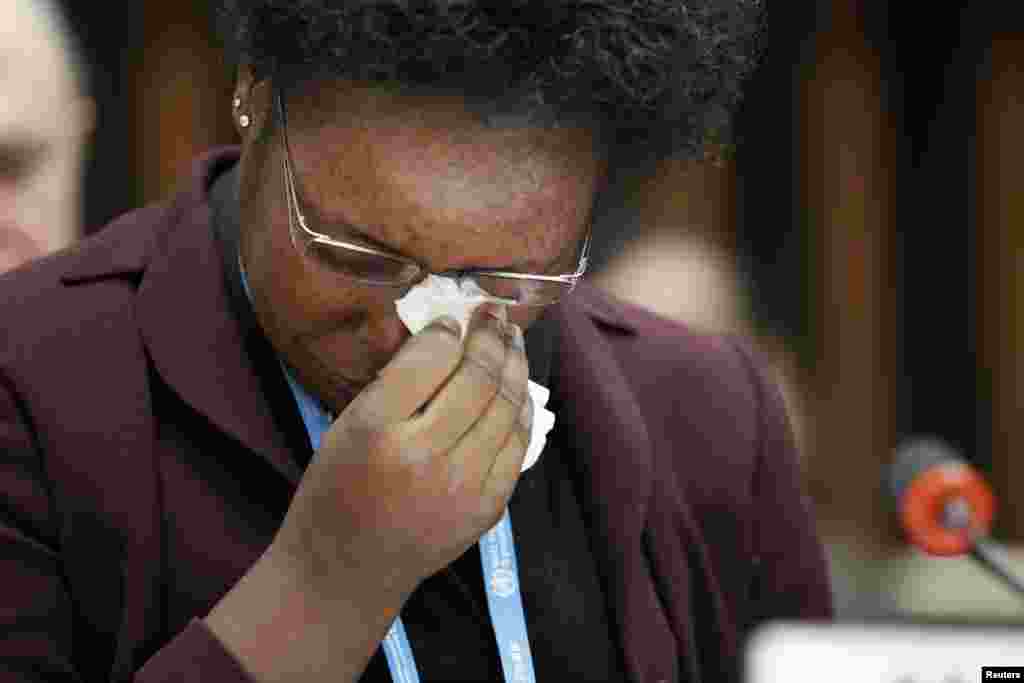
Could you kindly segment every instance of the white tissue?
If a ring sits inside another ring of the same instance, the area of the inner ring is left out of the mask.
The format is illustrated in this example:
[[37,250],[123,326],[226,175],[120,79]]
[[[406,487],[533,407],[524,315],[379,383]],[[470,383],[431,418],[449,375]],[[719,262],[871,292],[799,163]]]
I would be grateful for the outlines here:
[[[503,303],[504,300],[487,294],[471,280],[464,278],[458,281],[447,277],[428,275],[423,282],[410,290],[403,298],[395,302],[399,317],[412,334],[416,334],[434,320],[443,315],[449,315],[460,322],[464,338],[473,310],[481,304],[487,302]],[[521,471],[526,471],[538,460],[546,442],[547,435],[554,426],[555,415],[545,407],[550,395],[550,390],[529,380],[528,391],[533,404],[533,419],[529,446]]]

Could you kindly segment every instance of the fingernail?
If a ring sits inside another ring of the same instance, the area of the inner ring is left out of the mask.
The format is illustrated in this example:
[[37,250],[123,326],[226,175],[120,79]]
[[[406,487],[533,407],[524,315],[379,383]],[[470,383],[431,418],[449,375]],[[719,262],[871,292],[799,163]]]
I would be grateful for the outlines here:
[[446,314],[435,319],[430,323],[429,327],[437,326],[453,334],[461,339],[463,332],[460,322],[456,319]]
[[512,323],[509,327],[511,342],[514,349],[519,350],[525,350],[525,343],[522,328]]

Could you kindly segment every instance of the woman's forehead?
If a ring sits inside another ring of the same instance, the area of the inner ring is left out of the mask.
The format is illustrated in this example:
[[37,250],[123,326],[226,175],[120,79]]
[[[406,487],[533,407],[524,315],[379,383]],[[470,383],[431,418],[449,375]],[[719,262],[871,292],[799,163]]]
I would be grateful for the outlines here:
[[313,215],[326,223],[352,226],[375,242],[411,257],[440,263],[447,254],[455,259],[448,267],[502,267],[519,262],[546,265],[579,237],[588,223],[601,170],[588,133],[581,129],[516,127],[488,128],[453,95],[407,94],[362,87],[342,80],[333,85],[323,82],[299,90],[287,103],[288,138],[299,188]]
[[317,127],[343,124],[381,127],[411,125],[466,131],[527,129],[537,134],[547,130],[556,136],[565,129],[573,130],[572,136],[592,148],[599,137],[600,122],[582,114],[559,113],[556,109],[517,90],[489,95],[468,93],[451,87],[397,83],[393,81],[369,82],[338,78],[309,79],[287,89],[284,97],[289,113],[289,119],[297,118],[295,125]]
[[420,107],[390,106],[363,110],[358,118],[339,116],[313,116],[304,127],[295,126],[291,106],[288,113],[288,136],[295,166],[314,200],[322,200],[327,209],[331,198],[323,195],[340,187],[383,196],[415,198],[418,203],[437,203],[467,210],[498,212],[550,210],[547,204],[588,200],[596,177],[602,173],[589,134],[582,129],[521,127],[496,129],[484,127],[449,101],[423,101]]

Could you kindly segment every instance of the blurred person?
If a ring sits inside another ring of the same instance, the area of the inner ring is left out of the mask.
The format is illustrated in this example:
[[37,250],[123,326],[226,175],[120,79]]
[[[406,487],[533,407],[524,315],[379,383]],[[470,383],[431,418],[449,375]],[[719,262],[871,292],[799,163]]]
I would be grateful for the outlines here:
[[[606,220],[608,233],[595,247],[588,279],[606,292],[702,332],[738,336],[751,340],[765,357],[784,398],[800,454],[804,454],[811,425],[808,419],[805,381],[798,359],[785,334],[767,331],[764,297],[755,297],[749,238],[735,225],[737,211],[735,145],[721,143],[709,135],[697,157],[665,159],[654,177],[624,196]],[[752,122],[756,106],[745,96],[743,105]],[[775,228],[758,227],[762,234]],[[762,96],[761,107],[770,106]]]
[[0,273],[33,258],[69,245],[81,235],[83,166],[88,135],[93,126],[93,103],[86,93],[84,72],[77,50],[59,7],[46,0],[1,0],[0,5],[0,175]]
[[[736,339],[706,335],[600,293],[581,279],[598,199],[625,170],[690,148],[734,106],[755,51],[764,8],[757,1],[722,0],[697,13],[677,2],[350,2],[259,0],[222,3],[220,23],[239,68],[231,108],[242,144],[201,158],[189,186],[170,201],[130,212],[69,253],[31,265],[0,283],[0,494],[1,662],[12,680],[416,681],[495,680],[736,680],[744,636],[766,618],[827,618],[832,612],[823,555],[797,475],[795,452],[780,395],[756,355]],[[465,327],[445,316],[412,336],[398,317],[395,302],[433,274],[462,279],[499,298],[478,311]],[[548,386],[557,423],[537,464],[521,472],[533,417],[526,379]]]
[[747,282],[737,264],[737,255],[717,237],[698,226],[686,225],[649,226],[624,244],[618,244],[614,254],[594,272],[591,281],[606,292],[670,319],[682,322],[696,330],[711,334],[736,335],[753,340],[766,359],[785,401],[799,452],[805,453],[809,435],[806,392],[797,356],[781,336],[759,334],[752,320]]

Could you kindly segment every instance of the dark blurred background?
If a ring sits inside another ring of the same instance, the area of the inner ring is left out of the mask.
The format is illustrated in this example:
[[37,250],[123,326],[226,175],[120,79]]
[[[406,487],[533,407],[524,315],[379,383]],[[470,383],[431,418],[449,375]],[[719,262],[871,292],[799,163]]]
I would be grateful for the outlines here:
[[[752,80],[739,118],[736,150],[721,161],[669,160],[601,223],[596,259],[603,285],[685,319],[692,252],[708,251],[713,292],[695,304],[711,314],[709,326],[747,333],[759,339],[786,386],[800,439],[806,478],[832,557],[839,605],[847,614],[908,613],[979,618],[1024,615],[1002,590],[964,562],[930,560],[904,548],[880,481],[894,447],[908,435],[934,434],[948,441],[991,476],[1000,499],[998,535],[1017,546],[1024,537],[1024,496],[1015,496],[1016,483],[1024,484],[1024,460],[1015,457],[1024,439],[1024,420],[1018,419],[1024,333],[1024,228],[1024,189],[1017,166],[1024,148],[1024,45],[1011,3],[907,4],[875,0],[792,0],[770,6],[767,58]],[[87,233],[126,210],[169,195],[200,151],[236,140],[230,118],[231,75],[213,33],[209,3],[196,1],[121,3],[115,13],[107,3],[66,0],[67,11],[92,63],[92,90],[98,106],[98,122],[86,183]],[[626,247],[644,243],[678,246],[681,260],[654,268],[661,276],[636,289],[630,257],[643,262],[643,250]]]

